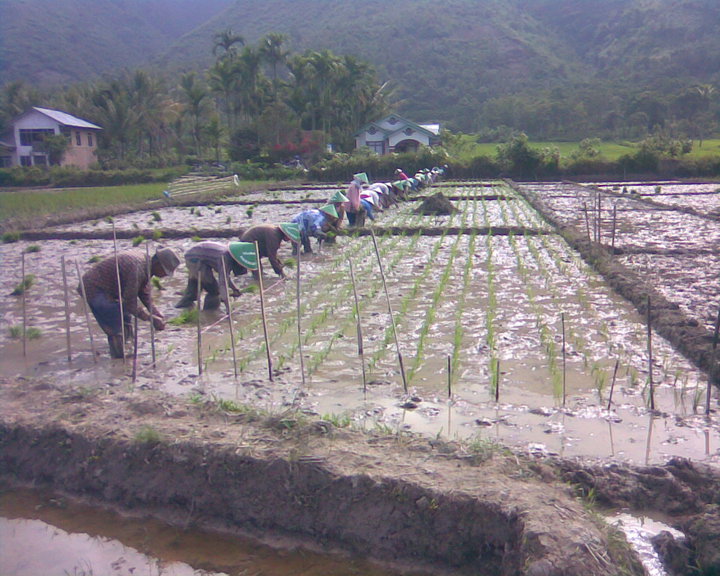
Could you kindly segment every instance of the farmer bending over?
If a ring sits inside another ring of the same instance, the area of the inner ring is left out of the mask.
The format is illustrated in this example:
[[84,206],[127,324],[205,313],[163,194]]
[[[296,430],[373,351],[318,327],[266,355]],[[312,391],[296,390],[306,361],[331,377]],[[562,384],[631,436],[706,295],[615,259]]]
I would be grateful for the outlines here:
[[[240,242],[257,242],[258,246],[258,251],[260,258],[267,258],[276,274],[282,278],[286,278],[282,264],[278,257],[278,251],[283,240],[290,241],[295,248],[300,241],[300,232],[296,223],[292,222],[290,223],[282,223],[278,225],[268,224],[264,224],[253,226],[244,232],[240,237]],[[256,279],[259,271],[253,270],[253,275]]]
[[[159,277],[171,276],[179,263],[179,259],[171,249],[159,247],[150,262],[150,275],[145,251],[137,249],[122,252],[98,262],[83,275],[78,291],[82,296],[83,288],[88,303],[98,323],[107,336],[112,358],[124,358],[123,325],[126,340],[130,340],[132,336],[131,316],[147,321],[151,320],[156,330],[163,330],[165,326],[164,316],[155,306],[152,299],[150,279],[153,275]],[[139,298],[146,309],[138,306]],[[122,297],[122,320],[121,315],[120,293]]]
[[[319,209],[312,209],[303,211],[295,216],[292,221],[298,226],[304,253],[312,253],[310,241],[310,237],[317,237],[319,246],[324,238],[327,238],[328,232],[337,233],[339,221],[338,214],[335,208],[332,204],[327,204]],[[293,245],[293,254],[296,254],[297,245]]]
[[[203,310],[215,310],[219,308],[221,300],[228,306],[226,286],[230,289],[233,297],[239,296],[240,292],[230,277],[231,272],[235,275],[246,274],[247,270],[233,258],[227,244],[211,241],[204,241],[196,244],[185,253],[185,260],[188,271],[188,280],[186,288],[180,301],[175,304],[175,308],[187,308],[192,306],[198,297],[198,290],[206,292]],[[223,269],[226,275],[223,281]]]

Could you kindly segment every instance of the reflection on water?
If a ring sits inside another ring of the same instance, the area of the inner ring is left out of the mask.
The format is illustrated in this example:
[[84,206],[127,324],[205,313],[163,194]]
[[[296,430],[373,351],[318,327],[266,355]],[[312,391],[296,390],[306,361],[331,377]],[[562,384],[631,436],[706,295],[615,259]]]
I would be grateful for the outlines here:
[[246,539],[197,531],[185,531],[152,519],[130,518],[71,502],[63,498],[49,498],[30,491],[13,491],[0,493],[0,575],[5,576],[203,576],[226,575],[230,576],[270,574],[280,576],[301,574],[305,576],[393,576],[393,572],[381,569],[362,560],[326,555],[299,549],[278,549]]
[[674,529],[663,522],[646,517],[635,516],[627,513],[619,513],[607,518],[609,523],[621,529],[628,541],[636,551],[646,570],[648,576],[666,576],[666,572],[650,540],[662,531],[670,532],[675,539],[684,539],[684,534]]

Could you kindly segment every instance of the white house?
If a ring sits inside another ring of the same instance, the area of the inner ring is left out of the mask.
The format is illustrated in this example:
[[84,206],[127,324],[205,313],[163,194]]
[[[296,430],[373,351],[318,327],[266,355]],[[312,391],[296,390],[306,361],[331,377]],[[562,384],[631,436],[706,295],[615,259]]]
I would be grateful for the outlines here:
[[0,167],[21,166],[49,165],[49,157],[42,144],[45,136],[61,134],[68,139],[69,145],[59,164],[63,166],[76,166],[82,169],[88,169],[96,160],[97,134],[102,128],[89,122],[60,111],[37,107],[33,108],[13,120],[10,132],[0,140]]
[[439,143],[440,124],[417,124],[396,114],[392,114],[384,119],[367,124],[355,134],[356,148],[367,147],[380,155],[389,154],[395,152],[410,152],[415,151],[421,146],[433,146]]

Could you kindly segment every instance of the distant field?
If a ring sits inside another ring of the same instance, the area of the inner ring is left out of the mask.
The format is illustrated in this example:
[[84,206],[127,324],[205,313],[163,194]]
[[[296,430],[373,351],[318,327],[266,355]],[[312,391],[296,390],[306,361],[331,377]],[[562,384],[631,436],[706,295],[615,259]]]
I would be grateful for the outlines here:
[[[613,161],[626,154],[633,153],[636,149],[634,143],[623,143],[601,142],[600,147],[601,152],[605,159]],[[696,158],[710,156],[720,156],[720,139],[704,140],[702,147],[699,147],[698,143],[694,141],[692,152],[685,157]],[[562,158],[569,158],[573,151],[578,149],[579,142],[530,142],[531,146],[538,149],[556,147],[560,152]],[[471,155],[482,155],[494,157],[496,154],[498,143],[475,143],[473,146]],[[466,148],[463,155],[469,154],[470,150]]]

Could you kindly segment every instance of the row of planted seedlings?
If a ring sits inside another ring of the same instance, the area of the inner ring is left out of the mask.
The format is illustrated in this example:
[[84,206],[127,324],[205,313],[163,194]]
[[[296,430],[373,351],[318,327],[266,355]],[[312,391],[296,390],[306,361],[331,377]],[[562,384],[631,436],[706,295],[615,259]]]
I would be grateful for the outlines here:
[[[603,287],[600,279],[562,239],[554,235],[526,236],[524,244],[529,252],[523,256],[517,242],[512,243],[518,260],[518,269],[526,281],[527,292],[531,301],[535,292],[549,292],[554,302],[563,302],[559,320],[557,312],[548,316],[538,312],[538,325],[557,381],[557,363],[560,358],[560,341],[566,345],[565,355],[581,359],[584,370],[590,370],[599,402],[610,401],[610,389],[618,376],[624,378],[625,392],[631,394],[641,393],[650,406],[648,343],[646,327],[628,305]],[[657,339],[650,342],[654,350],[653,381],[659,385],[668,385],[680,393],[682,402],[687,391],[691,390],[694,409],[696,408],[700,390],[699,374],[663,340]],[[512,206],[516,210],[522,210],[527,214],[538,214],[524,202]],[[625,309],[625,314],[618,316],[617,309]],[[692,374],[694,383],[689,383]]]

